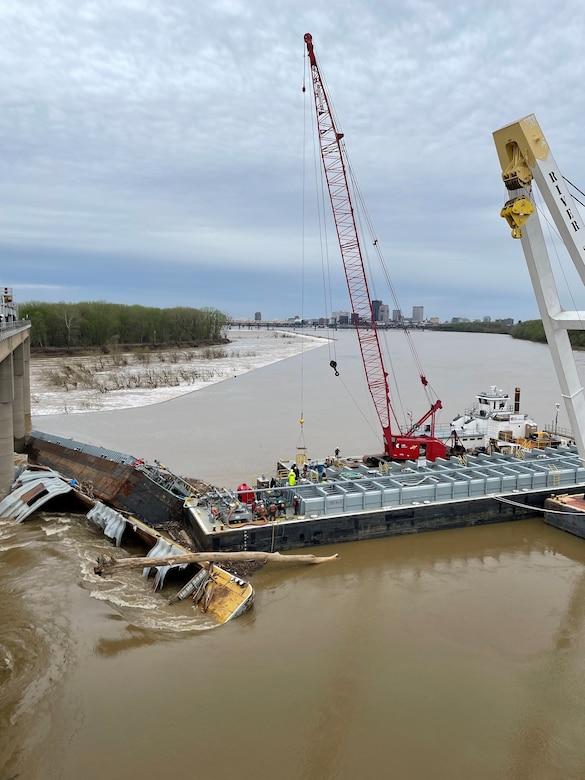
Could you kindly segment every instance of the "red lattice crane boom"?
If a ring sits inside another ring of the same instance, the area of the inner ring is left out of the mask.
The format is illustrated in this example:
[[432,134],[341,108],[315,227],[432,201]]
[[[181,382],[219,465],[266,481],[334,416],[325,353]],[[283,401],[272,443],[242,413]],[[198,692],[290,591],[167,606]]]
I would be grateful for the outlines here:
[[[348,180],[348,167],[344,147],[341,143],[343,136],[337,129],[315,55],[311,35],[307,33],[304,37],[309,59],[318,133],[322,160],[348,288],[353,322],[356,328],[367,384],[382,428],[385,456],[393,460],[416,460],[423,450],[429,461],[446,455],[446,445],[434,437],[434,419],[437,410],[441,408],[441,402],[437,400],[426,414],[405,433],[393,433],[391,427],[392,411],[388,381],[371,303],[371,299]],[[430,436],[418,435],[414,432],[430,417]]]

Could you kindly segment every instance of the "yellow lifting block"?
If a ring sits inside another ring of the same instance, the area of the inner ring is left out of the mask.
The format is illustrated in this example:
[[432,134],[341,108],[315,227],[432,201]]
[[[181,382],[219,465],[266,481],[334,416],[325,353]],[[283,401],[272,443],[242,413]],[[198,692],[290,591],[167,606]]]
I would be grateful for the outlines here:
[[511,234],[513,238],[522,238],[521,226],[524,225],[530,215],[534,213],[534,207],[531,201],[527,198],[523,197],[519,197],[508,201],[500,212],[500,216],[506,219],[509,225],[512,229]]

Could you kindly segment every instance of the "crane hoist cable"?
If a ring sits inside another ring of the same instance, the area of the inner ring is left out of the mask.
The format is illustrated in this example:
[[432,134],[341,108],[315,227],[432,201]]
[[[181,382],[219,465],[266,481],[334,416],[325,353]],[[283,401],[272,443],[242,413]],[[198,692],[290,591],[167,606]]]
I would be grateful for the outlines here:
[[[315,180],[314,190],[317,195],[316,204],[321,265],[322,286],[324,301],[323,311],[327,332],[327,345],[330,364],[337,361],[337,344],[331,330],[333,308],[332,303],[333,298],[332,293],[330,258],[325,216],[326,212],[327,189],[320,163],[320,151],[318,147],[316,137],[317,133],[314,124],[314,114],[309,112],[311,127],[313,175]],[[302,91],[303,95],[307,95],[306,80],[308,69],[305,65],[303,77]],[[306,159],[304,159],[303,170],[303,192],[305,198],[306,186],[305,170],[307,166]],[[303,100],[305,109],[304,118],[304,128],[306,137],[307,119],[306,102]],[[306,138],[305,139],[304,149],[306,149]],[[302,214],[305,218],[305,209]]]

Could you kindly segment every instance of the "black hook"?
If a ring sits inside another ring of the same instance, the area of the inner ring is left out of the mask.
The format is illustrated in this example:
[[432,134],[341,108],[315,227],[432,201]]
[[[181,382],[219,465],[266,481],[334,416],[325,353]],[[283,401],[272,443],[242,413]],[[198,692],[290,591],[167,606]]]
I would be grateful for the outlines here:
[[335,376],[339,376],[339,373],[337,369],[337,363],[335,360],[331,360],[330,363],[331,369],[332,367],[335,373]]

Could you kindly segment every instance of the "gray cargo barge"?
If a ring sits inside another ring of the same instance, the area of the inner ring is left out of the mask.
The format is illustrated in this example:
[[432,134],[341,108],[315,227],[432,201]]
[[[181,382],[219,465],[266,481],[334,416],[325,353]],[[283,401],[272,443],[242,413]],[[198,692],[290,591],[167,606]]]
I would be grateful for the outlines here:
[[440,460],[421,466],[414,464],[388,464],[388,473],[361,465],[329,467],[325,470],[326,482],[302,482],[290,488],[286,483],[253,490],[254,501],[265,507],[276,507],[276,513],[258,518],[247,503],[251,489],[219,492],[197,499],[187,499],[185,503],[191,526],[190,532],[200,549],[214,551],[280,551],[320,545],[523,519],[534,515],[536,510],[543,509],[545,500],[556,493],[574,494],[585,490],[585,472],[575,447],[526,452],[524,459],[498,453]]
[[220,552],[241,551],[282,551],[328,544],[523,519],[543,508],[546,499],[555,495],[584,493],[585,471],[574,446],[527,451],[523,458],[497,453],[436,460],[423,466],[412,462],[383,464],[377,469],[355,461],[319,464],[315,482],[308,479],[290,487],[286,476],[288,464],[283,462],[279,480],[262,481],[253,488],[243,484],[236,491],[216,490],[199,495],[193,487],[158,464],[151,466],[129,455],[34,431],[27,438],[29,461],[48,466],[81,483],[88,482],[98,498],[141,519],[158,529],[170,522],[179,523],[199,550]]

